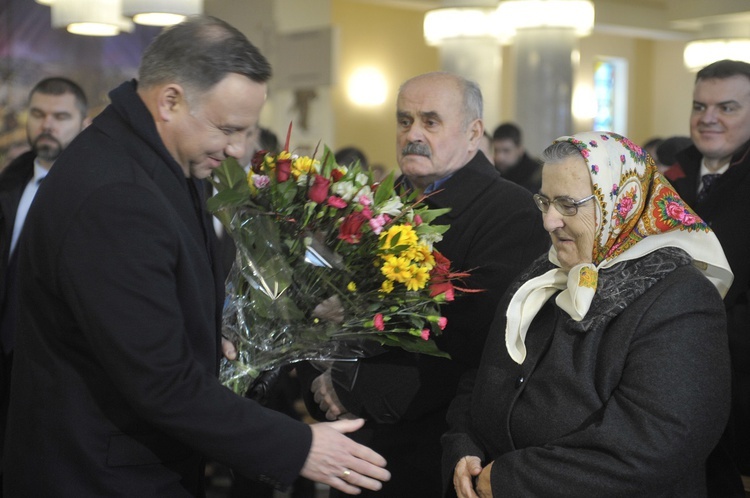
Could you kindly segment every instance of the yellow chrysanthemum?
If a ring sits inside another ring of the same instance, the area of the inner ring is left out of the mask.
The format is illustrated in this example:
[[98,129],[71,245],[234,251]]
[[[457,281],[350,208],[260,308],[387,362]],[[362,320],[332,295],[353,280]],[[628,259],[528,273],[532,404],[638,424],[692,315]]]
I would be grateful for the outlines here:
[[399,235],[395,244],[398,245],[416,246],[418,242],[418,237],[412,226],[408,225],[395,225],[390,227],[387,231],[381,232],[380,239],[381,248],[385,250],[389,249],[393,247],[393,241],[395,236]]
[[312,172],[318,172],[317,161],[307,156],[301,156],[294,160],[292,166],[292,173],[296,179],[303,174],[309,174]]
[[355,292],[357,290],[357,286],[355,282],[354,281],[350,281],[347,286],[347,290],[351,292]]
[[424,267],[420,267],[415,265],[411,265],[410,269],[411,273],[411,278],[407,279],[405,283],[407,290],[412,291],[416,291],[424,288],[429,280],[429,270]]
[[411,278],[411,270],[409,261],[404,258],[392,256],[387,256],[381,268],[381,272],[387,279],[402,283]]
[[385,280],[381,285],[380,290],[381,293],[388,294],[392,292],[394,288],[394,284],[393,281],[389,280]]
[[435,264],[434,257],[429,247],[423,244],[419,244],[411,247],[402,253],[402,256],[423,267],[425,267],[429,270],[433,268]]

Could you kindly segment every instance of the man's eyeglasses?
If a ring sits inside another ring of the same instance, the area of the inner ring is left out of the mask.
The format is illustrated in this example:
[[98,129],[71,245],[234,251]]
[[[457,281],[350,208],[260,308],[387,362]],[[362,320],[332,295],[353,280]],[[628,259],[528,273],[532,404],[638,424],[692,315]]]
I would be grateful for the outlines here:
[[567,196],[557,197],[551,200],[540,194],[534,194],[533,198],[537,206],[542,213],[547,213],[549,209],[550,204],[554,205],[555,209],[564,216],[572,216],[576,215],[578,211],[578,207],[587,202],[595,197],[594,194],[579,200],[575,200]]

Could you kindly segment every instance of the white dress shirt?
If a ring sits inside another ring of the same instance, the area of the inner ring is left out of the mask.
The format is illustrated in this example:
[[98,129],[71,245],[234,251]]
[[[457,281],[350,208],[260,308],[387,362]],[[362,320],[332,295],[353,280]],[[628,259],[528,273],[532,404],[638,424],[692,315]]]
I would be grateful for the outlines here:
[[27,184],[20,199],[15,219],[9,254],[12,254],[15,248],[26,218],[29,209],[38,189],[39,184],[43,178],[47,175],[48,170],[41,166],[35,159],[34,166],[34,175]]

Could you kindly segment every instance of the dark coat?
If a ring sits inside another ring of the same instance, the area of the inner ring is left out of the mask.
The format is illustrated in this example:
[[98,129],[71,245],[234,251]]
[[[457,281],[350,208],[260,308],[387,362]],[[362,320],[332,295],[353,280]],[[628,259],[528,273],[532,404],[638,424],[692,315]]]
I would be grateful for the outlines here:
[[538,192],[541,186],[542,165],[537,159],[533,158],[524,152],[517,164],[503,173],[502,174],[503,178],[520,185],[534,194]]
[[26,186],[34,174],[34,166],[35,152],[29,151],[14,159],[0,174],[0,343],[0,455],[4,444],[13,354],[13,341],[16,331],[16,320],[18,312],[18,301],[9,297],[17,293],[17,268],[16,259],[10,264],[10,248],[18,206]]
[[444,477],[448,494],[453,496],[452,476],[457,460],[466,455],[478,456],[485,466],[493,461],[491,480],[494,497],[691,497],[706,496],[705,459],[721,435],[729,410],[730,388],[725,314],[718,291],[690,264],[677,268],[647,290],[607,324],[586,332],[571,329],[569,317],[557,307],[552,296],[533,320],[526,337],[527,357],[521,366],[509,357],[505,344],[505,314],[507,298],[500,307],[487,342],[479,371],[466,374],[448,414],[451,432],[444,437]]
[[[506,288],[529,263],[549,248],[549,238],[542,226],[542,217],[529,192],[503,179],[481,152],[438,188],[439,192],[428,198],[428,203],[435,208],[451,207],[451,212],[435,220],[435,224],[451,224],[450,228],[436,248],[449,258],[455,270],[471,270],[472,276],[463,283],[466,287],[486,290],[480,293],[464,295],[441,308],[449,323],[443,333],[436,341],[440,349],[451,354],[452,360],[408,353],[394,349],[384,354],[359,361],[353,388],[347,389],[351,378],[334,369],[337,395],[348,410],[370,420],[356,437],[386,457],[392,478],[375,497],[434,497],[440,495],[440,437],[446,429],[445,415],[460,378],[465,371],[478,365],[483,345],[498,302]],[[320,417],[319,411],[308,395],[308,407]]]
[[734,422],[727,435],[731,451],[744,474],[750,474],[750,394],[750,258],[748,252],[750,245],[750,224],[744,218],[744,213],[750,212],[750,142],[742,147],[733,155],[729,169],[716,180],[702,203],[696,203],[702,155],[694,145],[677,154],[678,163],[668,170],[665,174],[680,195],[711,227],[721,244],[734,276],[734,280],[724,300],[727,312],[729,343],[734,373],[732,415]]
[[[34,173],[34,160],[36,156],[33,151],[27,151],[15,159],[0,172],[0,282],[5,282],[5,274],[9,257],[9,252],[18,204],[25,188]],[[4,297],[4,289],[0,287],[0,303]]]
[[312,440],[309,427],[232,393],[216,381],[220,346],[219,326],[224,282],[211,262],[212,232],[206,211],[199,199],[200,183],[186,178],[161,141],[150,114],[129,81],[110,93],[112,103],[67,148],[39,189],[20,242],[20,324],[24,331],[18,338],[13,375],[5,468],[5,493],[10,496],[125,496],[152,497],[201,496],[203,492],[203,455],[253,477],[275,484],[293,482],[305,461]]

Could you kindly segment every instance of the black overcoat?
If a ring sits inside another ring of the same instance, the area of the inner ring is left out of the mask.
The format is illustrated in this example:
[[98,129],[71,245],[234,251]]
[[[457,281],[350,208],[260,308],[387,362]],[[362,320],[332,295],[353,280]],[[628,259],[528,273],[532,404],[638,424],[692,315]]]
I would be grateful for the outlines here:
[[[441,308],[448,321],[444,334],[436,339],[439,348],[452,356],[450,360],[391,349],[386,353],[359,361],[355,374],[350,374],[345,367],[333,373],[337,393],[343,405],[353,413],[368,418],[368,423],[355,437],[385,456],[393,478],[374,496],[400,498],[406,496],[432,498],[440,494],[440,437],[447,428],[445,414],[463,372],[478,365],[487,333],[499,300],[507,287],[526,266],[549,248],[549,237],[542,227],[542,217],[529,191],[502,178],[480,151],[473,159],[440,185],[427,201],[434,208],[451,208],[450,212],[436,219],[435,224],[449,224],[450,228],[435,247],[451,260],[453,270],[469,270],[472,275],[460,284],[483,292],[463,295]],[[316,407],[308,397],[308,407],[315,412]]]
[[493,497],[706,497],[705,460],[720,437],[729,412],[730,382],[725,313],[717,290],[690,264],[676,269],[637,298],[607,324],[589,331],[575,331],[568,316],[550,298],[533,320],[526,335],[527,357],[520,366],[509,357],[505,344],[505,300],[490,331],[479,371],[466,373],[448,415],[451,430],[444,438],[444,478],[448,496],[453,495],[452,476],[457,461],[465,455],[479,456],[485,466],[492,462],[491,478]]
[[161,141],[152,118],[135,91],[135,82],[127,82],[110,93],[112,103],[67,148],[41,186],[28,217],[20,245],[20,328],[13,374],[5,468],[5,496],[104,496],[153,497],[198,496],[203,494],[203,455],[271,484],[292,483],[305,461],[312,437],[309,427],[239,396],[219,384],[216,377],[220,348],[219,324],[224,285],[211,261],[212,229],[199,195],[200,185],[186,178]]

